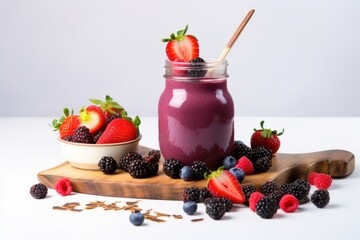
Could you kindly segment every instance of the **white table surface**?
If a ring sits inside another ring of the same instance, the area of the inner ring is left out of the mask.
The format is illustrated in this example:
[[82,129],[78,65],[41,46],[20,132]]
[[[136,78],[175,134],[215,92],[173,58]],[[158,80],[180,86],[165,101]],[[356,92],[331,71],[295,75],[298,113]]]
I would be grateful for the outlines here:
[[[357,164],[353,173],[346,178],[334,180],[330,190],[331,199],[329,205],[323,209],[316,208],[312,203],[302,205],[295,213],[287,214],[279,210],[274,219],[264,220],[244,206],[236,207],[219,221],[212,220],[206,213],[203,204],[199,204],[198,213],[194,216],[187,216],[182,210],[182,201],[171,201],[142,199],[138,205],[145,210],[152,209],[159,212],[183,215],[183,219],[163,218],[167,222],[159,223],[145,220],[144,224],[139,227],[134,226],[128,221],[129,211],[105,211],[99,208],[80,212],[60,211],[53,210],[52,207],[62,205],[68,202],[79,202],[83,209],[88,202],[97,200],[109,203],[117,201],[125,202],[133,199],[107,197],[75,193],[65,197],[58,195],[53,189],[49,189],[48,195],[45,199],[37,200],[31,197],[29,190],[32,185],[38,182],[36,173],[58,165],[63,162],[56,136],[49,126],[52,118],[0,118],[0,154],[1,168],[0,175],[0,239],[195,239],[220,239],[225,237],[241,239],[356,239],[360,234],[358,219],[360,215],[359,191],[360,187],[359,168]],[[282,145],[279,152],[286,153],[301,153],[332,149],[343,149],[352,152],[356,159],[360,152],[359,142],[360,130],[360,118],[270,118],[264,118],[266,126],[278,129],[285,128],[285,134],[281,137]],[[140,144],[158,149],[157,118],[142,118],[141,130],[143,137]],[[258,126],[261,119],[253,117],[242,117],[235,120],[235,138],[248,143],[253,128]],[[205,218],[202,222],[190,222],[195,218]]]

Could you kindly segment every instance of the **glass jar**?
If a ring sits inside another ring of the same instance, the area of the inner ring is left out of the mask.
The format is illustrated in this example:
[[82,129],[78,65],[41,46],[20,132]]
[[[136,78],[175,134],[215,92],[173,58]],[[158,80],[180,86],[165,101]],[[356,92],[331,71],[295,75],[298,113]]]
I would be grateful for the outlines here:
[[221,62],[213,60],[208,60],[204,63],[171,62],[167,60],[165,63],[165,88],[159,100],[158,107],[159,140],[160,150],[165,159],[173,158],[179,160],[185,165],[189,166],[195,161],[201,161],[206,163],[209,168],[213,170],[221,166],[224,157],[232,154],[234,142],[234,106],[232,98],[227,88],[227,68],[228,64],[226,60]]

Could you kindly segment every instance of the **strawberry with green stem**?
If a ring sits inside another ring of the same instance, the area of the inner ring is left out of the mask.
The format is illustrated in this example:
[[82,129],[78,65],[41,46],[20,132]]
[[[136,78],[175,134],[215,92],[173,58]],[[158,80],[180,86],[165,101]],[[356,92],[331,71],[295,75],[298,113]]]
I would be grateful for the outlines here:
[[225,169],[221,166],[218,170],[214,171],[204,177],[207,179],[207,187],[208,189],[214,196],[219,197],[224,197],[229,199],[234,203],[244,203],[245,201],[245,195],[243,191],[241,186],[236,177],[227,170],[223,170]]
[[105,115],[101,108],[95,105],[89,105],[91,106],[81,108],[80,113],[80,119],[81,123],[80,126],[86,126],[89,130],[90,134],[94,134],[104,129],[105,128],[107,123]]
[[255,129],[254,127],[254,132],[252,135],[250,140],[251,148],[255,148],[261,146],[266,147],[264,148],[269,149],[272,151],[272,155],[276,153],[280,147],[281,142],[278,136],[280,136],[284,133],[284,129],[280,132],[267,128],[266,130],[264,127],[264,120],[260,122],[261,129]]
[[64,137],[72,136],[74,132],[80,125],[80,119],[78,115],[73,115],[74,112],[72,108],[71,113],[68,108],[64,108],[63,112],[64,114],[65,115],[61,116],[59,120],[55,119],[52,122],[52,126],[54,129],[54,131],[59,131],[59,137],[62,139],[66,138]]
[[100,107],[101,109],[104,113],[106,118],[108,118],[114,115],[121,115],[121,113],[124,109],[119,103],[115,101],[108,95],[106,95],[105,100],[106,101],[104,101],[97,99],[90,99],[90,102]]

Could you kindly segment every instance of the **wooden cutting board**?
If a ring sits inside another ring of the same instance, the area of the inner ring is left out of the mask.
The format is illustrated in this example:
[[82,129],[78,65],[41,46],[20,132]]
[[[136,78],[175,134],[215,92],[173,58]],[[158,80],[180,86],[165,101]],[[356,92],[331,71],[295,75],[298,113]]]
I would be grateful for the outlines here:
[[[38,173],[38,180],[53,189],[56,181],[61,177],[65,177],[71,180],[74,192],[97,195],[118,197],[152,199],[177,200],[182,200],[182,192],[185,187],[206,187],[206,180],[194,181],[187,182],[180,179],[172,179],[167,176],[161,171],[162,167],[160,163],[158,176],[144,179],[134,179],[128,173],[118,170],[114,175],[107,175],[99,171],[84,170],[72,167],[68,162],[47,170]],[[344,150],[328,150],[319,152],[296,154],[284,154],[278,153],[273,159],[273,165],[269,171],[261,174],[248,175],[241,184],[243,186],[251,184],[257,187],[267,181],[274,181],[279,185],[299,178],[306,179],[308,174],[314,171],[328,174],[335,178],[342,178],[348,176],[354,171],[355,165],[355,158],[352,153]],[[139,146],[139,153],[145,156],[150,149],[143,146]]]

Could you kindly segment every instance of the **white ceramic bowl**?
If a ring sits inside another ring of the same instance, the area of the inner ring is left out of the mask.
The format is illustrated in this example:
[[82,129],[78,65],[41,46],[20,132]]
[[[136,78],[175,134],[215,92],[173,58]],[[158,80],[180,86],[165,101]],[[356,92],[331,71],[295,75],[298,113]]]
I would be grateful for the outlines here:
[[122,156],[129,152],[134,152],[138,151],[139,142],[141,138],[141,133],[137,139],[130,141],[121,143],[107,144],[86,144],[76,143],[65,141],[59,138],[60,146],[64,159],[68,161],[73,167],[89,170],[99,170],[98,163],[103,156],[110,156],[114,158],[119,165],[119,161]]

